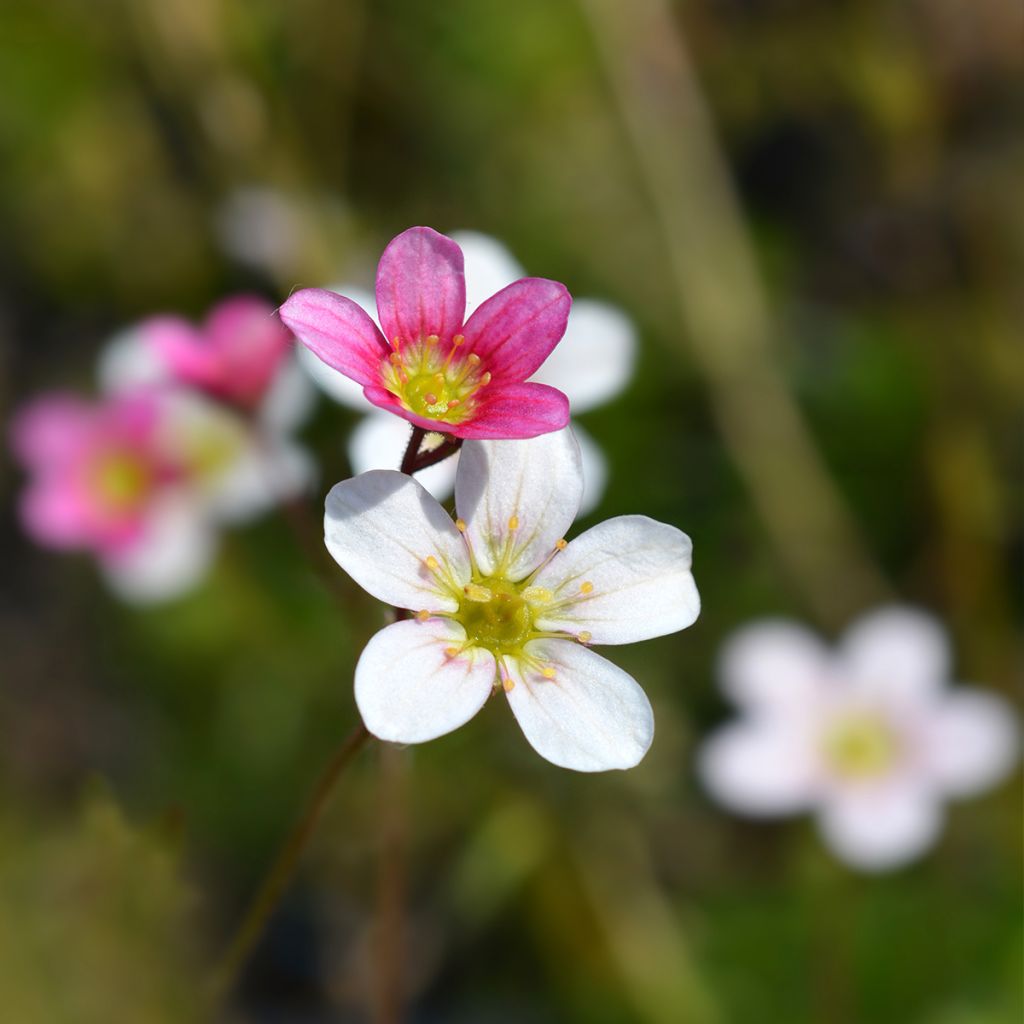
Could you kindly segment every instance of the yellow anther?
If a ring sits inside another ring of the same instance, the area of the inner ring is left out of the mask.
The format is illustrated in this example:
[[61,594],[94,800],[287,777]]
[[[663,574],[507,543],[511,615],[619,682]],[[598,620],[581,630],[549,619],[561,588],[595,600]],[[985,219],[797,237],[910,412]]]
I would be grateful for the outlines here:
[[427,610],[421,610],[416,613],[415,618],[417,621],[424,622],[428,620],[431,616]]
[[438,400],[436,395],[428,391],[424,396],[425,401],[430,405],[436,404]]
[[592,582],[588,581],[584,581],[580,587],[580,592],[583,594],[590,594],[594,590],[594,586]]
[[556,542],[555,546],[558,551],[562,551],[568,546],[568,542],[563,537]]
[[502,679],[502,685],[506,693],[507,692],[511,692],[515,687],[515,683],[513,679],[509,676],[504,676]]
[[452,347],[457,347],[461,345],[465,342],[465,337],[461,334],[455,334],[452,339]]
[[483,387],[489,384],[492,378],[492,374],[488,371],[481,376],[479,383],[479,386]]
[[429,346],[436,345],[439,341],[439,336],[435,334],[431,334],[426,337],[426,344]]
[[468,363],[473,366],[477,366],[481,361],[480,356],[475,353],[470,353],[466,358]]
[[455,647],[447,647],[444,652],[445,656],[450,659],[455,658],[459,653],[459,649]]
[[543,667],[541,671],[541,675],[546,679],[550,680],[555,678],[555,670],[551,665]]
[[577,640],[582,643],[585,644],[589,644],[592,638],[592,634],[588,631],[582,631],[577,634]]
[[453,398],[448,401],[449,410],[455,408],[461,404],[459,399]]
[[464,592],[469,600],[480,603],[487,603],[491,601],[493,597],[493,593],[489,588],[472,583],[465,585]]
[[511,531],[516,531],[519,527],[519,520],[518,516],[514,515],[509,518],[508,523],[508,529]]
[[529,603],[546,603],[552,601],[554,596],[552,591],[547,588],[534,586],[529,586],[523,590],[521,596]]
[[425,566],[432,571],[437,571],[440,567],[438,560],[433,555],[429,555],[424,561]]
[[388,358],[392,364],[397,365],[401,362],[401,355],[397,352],[392,352]]
[[459,532],[464,533],[467,531],[467,524],[462,518],[458,518],[455,522],[456,527]]

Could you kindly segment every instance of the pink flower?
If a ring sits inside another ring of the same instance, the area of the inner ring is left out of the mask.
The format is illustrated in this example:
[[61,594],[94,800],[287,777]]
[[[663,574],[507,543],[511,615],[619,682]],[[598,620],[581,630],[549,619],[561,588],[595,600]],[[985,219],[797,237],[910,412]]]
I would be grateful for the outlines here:
[[235,404],[251,409],[263,400],[288,354],[291,336],[275,315],[271,304],[256,296],[242,295],[227,299],[212,309],[202,326],[198,328],[186,320],[175,316],[158,316],[143,322],[137,329],[146,345],[151,348],[172,378]]
[[120,399],[94,406],[71,395],[55,394],[39,398],[16,417],[12,429],[12,448],[33,475],[20,506],[25,530],[41,544],[64,548],[85,548],[109,554],[132,544],[141,534],[152,497],[163,485],[180,474],[180,468],[164,457],[158,442],[159,411],[156,401],[144,395]]
[[522,278],[489,297],[465,321],[466,295],[462,249],[452,240],[427,227],[414,227],[397,236],[384,251],[377,270],[376,301],[381,330],[356,302],[323,289],[306,289],[294,294],[279,311],[283,322],[316,356],[363,387],[364,395],[372,404],[403,417],[418,427],[466,438],[528,438],[563,428],[569,420],[568,398],[552,387],[527,380],[541,365],[565,333],[571,299],[564,285],[542,278]]

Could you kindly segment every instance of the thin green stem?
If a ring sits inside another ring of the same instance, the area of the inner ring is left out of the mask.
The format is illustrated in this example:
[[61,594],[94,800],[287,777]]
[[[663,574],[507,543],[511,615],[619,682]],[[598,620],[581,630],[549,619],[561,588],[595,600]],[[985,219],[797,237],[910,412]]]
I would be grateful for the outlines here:
[[340,744],[316,782],[303,813],[293,826],[268,873],[264,877],[241,922],[213,974],[211,988],[213,997],[218,1000],[228,993],[234,984],[241,969],[259,940],[293,877],[299,861],[317,826],[340,775],[371,736],[361,721]]

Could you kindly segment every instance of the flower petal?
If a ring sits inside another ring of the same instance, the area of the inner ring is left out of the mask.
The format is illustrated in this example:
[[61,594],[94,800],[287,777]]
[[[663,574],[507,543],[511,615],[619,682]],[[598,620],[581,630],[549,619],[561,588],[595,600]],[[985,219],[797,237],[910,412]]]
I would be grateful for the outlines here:
[[65,463],[76,458],[83,448],[83,437],[91,430],[96,419],[95,409],[77,396],[67,393],[55,392],[37,397],[16,411],[10,426],[10,446],[16,457],[25,465],[50,468],[53,463]]
[[901,701],[915,702],[938,692],[949,676],[950,668],[949,646],[945,632],[936,620],[914,609],[894,606],[875,611],[859,619],[843,636],[839,649],[844,674],[862,691],[883,694],[889,698]]
[[575,518],[583,488],[581,461],[578,446],[569,427],[525,441],[468,441],[462,448],[455,486],[457,514],[467,523],[467,535],[483,575],[493,575],[500,570],[512,581],[523,579],[552,552]]
[[356,302],[323,289],[311,288],[294,293],[279,310],[282,321],[295,336],[326,364],[362,385],[377,384],[380,380],[380,364],[390,351],[384,338],[370,317]]
[[702,782],[714,798],[725,807],[742,814],[757,817],[785,816],[806,810],[812,805],[816,792],[816,761],[806,735],[789,722],[769,722],[761,720],[730,724],[712,734],[700,749],[697,765]]
[[[471,571],[465,543],[446,512],[418,482],[396,471],[376,470],[336,484],[326,497],[325,542],[332,556],[351,577],[372,595],[385,603],[416,611],[453,612],[459,608],[453,589],[459,591],[470,581]],[[440,567],[433,571],[426,562],[432,556]]]
[[304,372],[322,391],[339,404],[364,412],[368,411],[368,403],[364,395],[363,386],[347,376],[329,366],[310,349],[301,344],[297,349],[298,362]]
[[537,370],[564,334],[572,300],[566,288],[558,282],[540,278],[524,278],[508,286],[484,302],[468,320],[463,330],[466,341],[466,351],[479,355],[485,367],[498,382],[521,382]]
[[533,585],[553,592],[552,602],[537,609],[537,627],[544,630],[590,633],[593,644],[629,643],[675,632],[691,625],[699,613],[700,601],[690,569],[692,547],[689,537],[674,527],[643,516],[622,516],[600,523],[573,540],[538,575]]
[[576,299],[573,304],[564,336],[531,379],[557,388],[567,394],[574,416],[602,404],[621,392],[631,378],[637,345],[636,332],[631,320],[619,309],[605,302],[587,299]]
[[607,463],[599,446],[578,423],[573,423],[573,431],[580,448],[584,481],[584,489],[579,512],[579,516],[585,516],[594,510],[599,504],[605,490],[608,473]]
[[[392,415],[374,412],[362,419],[350,436],[348,444],[348,454],[353,473],[358,474],[373,469],[391,469],[400,464],[410,437],[410,427],[406,422]],[[457,453],[435,465],[417,472],[414,477],[439,501],[447,499],[453,491],[458,457]]]
[[406,620],[387,626],[372,637],[361,655],[355,671],[355,699],[367,729],[380,739],[404,743],[417,743],[436,738],[461,726],[476,714],[490,695],[496,676],[495,658],[486,650],[471,648],[453,657],[450,651],[465,642],[466,634],[460,625],[443,619],[430,619],[424,622]]
[[489,387],[484,402],[471,420],[461,424],[447,426],[447,432],[468,439],[514,439],[529,438],[563,429],[569,423],[569,402],[562,393],[545,385],[532,383],[518,383]]
[[[278,369],[259,409],[259,418],[263,426],[272,431],[289,433],[299,428],[309,418],[315,399],[315,392],[309,376],[300,367],[298,359],[292,357]],[[327,371],[344,380],[354,388],[359,386],[321,364]],[[303,346],[297,346],[296,353],[307,353],[310,359],[317,359]]]
[[[590,772],[630,768],[639,763],[651,745],[654,732],[653,710],[643,690],[630,675],[599,655],[569,640],[538,640],[525,645],[526,660],[508,657],[505,663],[514,686],[506,692],[510,706],[529,743],[542,756],[554,764],[577,771]],[[535,662],[554,670],[554,678],[547,678]]]
[[525,272],[505,245],[493,237],[474,231],[452,232],[451,238],[461,247],[464,256],[466,291],[466,314],[467,318],[488,298],[515,281],[525,276]]
[[109,586],[123,600],[136,604],[151,604],[176,598],[198,585],[206,572],[213,557],[216,541],[215,534],[191,496],[181,493],[167,496],[152,509],[139,538],[132,543],[102,557],[101,565]]
[[1018,758],[1019,738],[1016,717],[1009,703],[992,693],[962,689],[945,698],[932,713],[925,737],[927,759],[931,776],[945,792],[957,796],[967,796],[986,790],[1007,776]]
[[461,330],[465,313],[465,289],[463,255],[458,245],[450,239],[428,227],[413,227],[401,233],[389,243],[379,262],[376,280],[376,298],[380,324],[388,341],[398,339],[403,343],[413,342],[435,334],[446,343]]
[[832,674],[832,656],[820,639],[803,625],[781,619],[767,619],[743,627],[729,636],[721,648],[718,661],[718,674],[723,692],[739,707],[760,712],[783,713],[816,705],[824,694]]
[[920,856],[937,840],[943,821],[942,809],[935,797],[920,786],[907,784],[894,786],[881,785],[842,793],[825,805],[819,815],[819,826],[826,843],[839,858],[853,867],[867,871],[882,871],[900,866]]
[[[163,384],[169,380],[169,369],[159,352],[139,325],[120,332],[108,341],[100,353],[97,365],[97,376],[100,387],[107,394],[117,394]],[[194,331],[186,321],[180,321],[184,330]]]

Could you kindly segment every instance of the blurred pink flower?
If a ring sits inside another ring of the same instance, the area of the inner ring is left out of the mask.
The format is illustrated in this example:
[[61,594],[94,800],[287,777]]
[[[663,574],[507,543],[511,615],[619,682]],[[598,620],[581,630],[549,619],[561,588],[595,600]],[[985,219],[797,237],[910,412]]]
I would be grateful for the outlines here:
[[381,329],[356,301],[319,288],[299,291],[281,307],[281,319],[322,362],[360,384],[368,401],[422,428],[466,438],[528,438],[565,427],[569,416],[568,399],[554,387],[526,380],[538,369],[564,335],[572,299],[563,285],[546,279],[522,277],[483,302],[467,319],[463,253],[456,242],[427,227],[414,227],[393,238],[381,257],[376,277],[376,302]]
[[178,315],[153,316],[116,336],[100,357],[100,378],[103,389],[110,393],[135,391],[140,387],[174,385],[192,388],[250,414],[270,429],[290,430],[299,425],[309,412],[313,392],[291,354],[293,339],[268,302],[256,295],[235,295],[215,305],[199,328]]
[[282,438],[259,436],[239,415],[194,392],[168,388],[141,390],[92,403],[67,394],[41,396],[18,413],[11,424],[11,446],[31,476],[19,507],[26,533],[45,546],[93,552],[113,589],[128,601],[147,602],[175,597],[199,582],[214,552],[217,525],[250,517],[307,485],[312,471],[304,452]]
[[907,608],[881,608],[852,624],[833,653],[812,632],[793,622],[767,621],[744,628],[726,642],[721,655],[720,683],[744,716],[708,739],[700,753],[699,768],[707,789],[726,807],[752,816],[769,817],[814,811],[825,842],[841,860],[863,870],[884,870],[916,858],[935,842],[941,829],[943,800],[986,790],[1009,772],[1018,754],[1016,717],[1005,701],[990,693],[968,688],[947,689],[950,661],[946,633],[934,619]]

